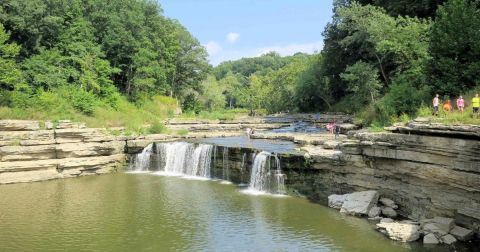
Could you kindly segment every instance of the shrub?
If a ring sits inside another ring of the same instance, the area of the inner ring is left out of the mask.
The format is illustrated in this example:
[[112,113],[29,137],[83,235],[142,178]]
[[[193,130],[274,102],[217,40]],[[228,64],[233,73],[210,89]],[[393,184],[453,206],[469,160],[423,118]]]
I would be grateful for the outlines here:
[[159,121],[158,120],[151,124],[147,131],[150,134],[155,134],[164,133],[167,129],[165,125]]

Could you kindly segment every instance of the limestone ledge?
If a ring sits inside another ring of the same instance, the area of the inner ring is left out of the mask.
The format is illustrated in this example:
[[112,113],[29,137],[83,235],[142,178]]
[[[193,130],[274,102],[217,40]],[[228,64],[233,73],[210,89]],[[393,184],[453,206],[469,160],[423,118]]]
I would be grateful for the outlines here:
[[109,173],[120,167],[124,164],[126,155],[122,154],[117,154],[117,155],[93,157],[55,159],[28,161],[0,162],[0,184],[18,183],[25,182],[30,182],[73,177]]
[[[470,134],[478,134],[471,127],[467,127],[470,131],[458,126],[454,128],[456,133],[445,136],[410,132],[409,134],[386,132],[377,133],[365,132],[358,132],[350,134],[349,138],[340,140],[337,148],[331,148],[332,144],[325,141],[321,144],[305,146],[301,149],[307,152],[306,157],[311,160],[310,171],[287,171],[287,176],[291,187],[299,187],[300,192],[316,200],[324,201],[329,194],[340,194],[354,191],[377,190],[380,194],[395,200],[400,206],[399,215],[415,219],[437,216],[445,216],[454,218],[457,224],[478,230],[480,222],[480,141],[474,137],[465,137],[464,131]],[[313,136],[309,143],[315,143],[317,138]],[[307,179],[302,173],[310,174]]]

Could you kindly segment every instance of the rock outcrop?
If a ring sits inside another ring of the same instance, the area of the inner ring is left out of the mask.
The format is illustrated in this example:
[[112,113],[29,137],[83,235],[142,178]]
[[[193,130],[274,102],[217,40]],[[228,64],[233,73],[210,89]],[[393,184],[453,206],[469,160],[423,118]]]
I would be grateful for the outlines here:
[[390,239],[405,242],[410,242],[418,240],[420,237],[420,231],[418,225],[404,223],[394,222],[383,222],[376,224],[377,229],[382,230],[380,231],[385,233]]
[[62,121],[58,125],[60,129],[40,130],[40,124],[34,121],[0,120],[0,184],[38,181],[108,173],[123,165],[126,157],[124,153],[125,145],[125,140],[111,135],[104,129],[87,129],[80,124]]
[[356,192],[346,195],[345,200],[341,207],[340,212],[352,215],[367,215],[372,207],[377,203],[379,195],[377,191],[365,191],[361,192]]

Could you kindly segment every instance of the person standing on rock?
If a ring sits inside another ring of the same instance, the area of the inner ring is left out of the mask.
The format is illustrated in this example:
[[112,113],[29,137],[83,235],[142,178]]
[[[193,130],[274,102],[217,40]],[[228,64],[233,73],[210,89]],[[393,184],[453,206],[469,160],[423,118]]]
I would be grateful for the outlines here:
[[473,117],[478,118],[480,107],[480,98],[478,93],[477,92],[475,96],[472,100],[473,116]]
[[457,110],[461,112],[462,114],[464,111],[464,100],[462,96],[458,96],[460,97],[456,100]]
[[432,104],[433,102],[433,114],[434,116],[438,116],[439,106],[439,94],[435,94],[437,95],[433,98]]
[[250,128],[247,128],[245,134],[246,132],[247,139],[251,139],[250,138],[252,131]]
[[337,124],[336,123],[334,128],[335,134],[335,138],[336,140],[339,136],[340,132],[340,126]]

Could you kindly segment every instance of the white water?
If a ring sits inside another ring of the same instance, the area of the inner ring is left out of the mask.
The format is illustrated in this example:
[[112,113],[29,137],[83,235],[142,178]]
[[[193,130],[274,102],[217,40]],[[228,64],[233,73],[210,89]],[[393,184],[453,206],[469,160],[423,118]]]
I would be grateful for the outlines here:
[[[263,151],[258,154],[254,156],[254,161],[252,166],[249,187],[244,192],[251,194],[271,194],[282,195],[286,194],[284,180],[285,175],[282,174],[279,157],[269,152]],[[272,157],[275,161],[275,166],[273,170],[271,165]]]
[[182,142],[175,142],[173,143],[159,143],[155,144],[155,153],[153,153],[153,144],[149,145],[140,153],[135,156],[133,161],[130,166],[130,171],[138,173],[139,172],[156,172],[157,174],[175,176],[184,176],[194,179],[211,177],[211,166],[213,145],[197,144]]
[[130,163],[130,170],[134,172],[143,172],[148,171],[148,169],[150,165],[150,160],[152,152],[153,146],[153,144],[149,145],[143,149],[141,153],[135,155],[134,160],[135,161]]
[[[190,179],[210,179],[216,176],[212,172],[212,160],[216,162],[217,150],[215,146],[207,144],[198,144],[182,142],[174,142],[170,143],[158,143],[154,145],[150,144],[140,153],[134,156],[134,161],[130,165],[130,171],[135,173],[146,172],[155,172],[155,174],[170,176],[181,176]],[[257,154],[252,153],[252,158],[253,162],[250,175],[250,181],[247,189],[242,192],[256,195],[261,194],[286,195],[284,180],[286,176],[281,172],[280,160],[277,155],[264,151]],[[228,147],[223,147],[222,156],[222,163],[223,167],[221,177],[221,183],[227,184],[231,184],[230,178],[229,151]],[[240,169],[240,174],[242,182],[246,168],[246,152],[242,157],[242,161]]]
[[174,175],[210,178],[211,174],[211,159],[213,146],[211,145],[202,144],[196,145],[192,143],[178,142],[171,143],[160,143],[156,145],[157,156],[158,160],[158,170],[163,172],[168,175]]

